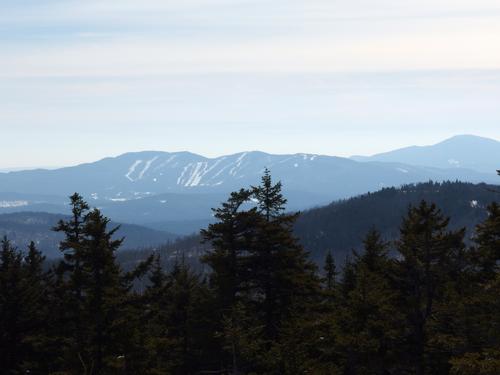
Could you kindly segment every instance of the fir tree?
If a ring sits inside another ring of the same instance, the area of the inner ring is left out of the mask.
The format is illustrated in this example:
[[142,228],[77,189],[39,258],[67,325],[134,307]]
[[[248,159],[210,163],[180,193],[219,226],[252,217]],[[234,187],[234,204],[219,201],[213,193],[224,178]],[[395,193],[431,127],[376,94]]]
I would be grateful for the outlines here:
[[71,218],[67,220],[60,220],[53,230],[64,234],[65,238],[59,243],[59,248],[63,255],[63,260],[59,262],[55,270],[57,280],[57,290],[53,292],[60,297],[56,302],[55,311],[60,321],[64,322],[61,327],[57,327],[61,340],[66,337],[64,350],[65,352],[66,361],[73,361],[72,367],[79,368],[82,362],[82,353],[84,349],[84,342],[83,333],[84,329],[82,320],[83,316],[83,273],[81,265],[81,257],[82,253],[81,244],[84,234],[84,228],[86,216],[89,210],[89,206],[77,192],[70,196]]
[[28,250],[23,262],[24,275],[23,280],[23,292],[26,298],[23,306],[26,316],[26,336],[24,340],[28,347],[25,352],[27,358],[22,365],[25,372],[38,373],[49,372],[54,369],[54,354],[57,353],[54,341],[51,337],[51,326],[54,322],[51,316],[49,291],[52,286],[52,275],[48,272],[44,271],[44,264],[45,258],[32,240],[28,246]]
[[258,310],[264,320],[265,332],[268,338],[272,340],[277,338],[281,324],[291,313],[294,308],[311,300],[318,295],[319,281],[315,274],[316,268],[308,259],[307,254],[293,234],[293,226],[299,214],[288,214],[284,213],[286,201],[281,192],[281,182],[273,184],[269,171],[266,169],[260,185],[252,188],[254,198],[257,200],[257,206],[261,216],[260,220],[255,221],[257,235],[254,246],[250,247],[248,259],[249,280]]
[[123,239],[112,239],[118,228],[108,229],[109,219],[103,216],[97,208],[86,214],[83,230],[84,237],[81,241],[81,246],[76,253],[79,260],[82,273],[82,292],[84,297],[82,314],[85,320],[85,355],[81,357],[82,365],[88,369],[92,368],[96,374],[104,373],[112,360],[121,355],[116,350],[115,336],[119,327],[114,327],[119,311],[120,294],[124,292],[120,283],[120,270],[115,261],[115,253],[122,243]]
[[338,330],[337,345],[345,355],[343,367],[346,373],[359,374],[384,374],[392,371],[391,362],[394,358],[393,349],[398,338],[399,325],[403,322],[398,315],[396,303],[396,294],[391,285],[389,276],[392,267],[388,255],[388,244],[382,240],[380,234],[373,228],[366,236],[363,242],[364,248],[361,254],[355,252],[355,256],[348,284],[353,284],[346,291],[345,297],[341,302],[338,312]]
[[422,375],[428,371],[429,352],[429,333],[428,322],[435,310],[436,301],[441,298],[448,271],[447,262],[453,250],[453,246],[463,243],[464,231],[448,232],[449,219],[444,217],[434,204],[428,204],[422,200],[419,206],[410,208],[401,228],[401,237],[397,247],[399,258],[397,262],[397,278],[400,291],[400,309],[406,317],[406,333],[408,345],[403,361],[408,361],[413,371],[418,375]]
[[22,265],[22,255],[16,250],[8,239],[4,237],[1,243],[0,263],[0,357],[2,360],[2,370],[7,374],[15,374],[20,373],[26,347],[24,341],[24,326],[26,317],[24,313],[23,308],[25,302],[22,282],[23,278]]
[[214,209],[214,217],[219,221],[209,225],[208,229],[201,232],[204,241],[211,243],[212,247],[203,258],[204,262],[210,266],[213,271],[210,278],[211,285],[215,288],[221,315],[231,310],[244,291],[245,287],[244,282],[246,278],[245,273],[245,261],[248,252],[255,240],[255,223],[259,218],[256,209],[242,210],[242,206],[248,202],[252,192],[242,189],[240,191],[231,193],[230,197],[220,208]]
[[461,287],[458,301],[463,307],[465,318],[458,322],[460,330],[456,329],[455,331],[464,332],[462,339],[464,350],[456,354],[451,361],[453,373],[466,375],[471,374],[496,374],[500,372],[500,298],[500,271],[499,267],[500,255],[500,206],[496,203],[492,203],[488,208],[488,217],[477,226],[474,239],[475,243],[471,251],[468,266],[471,275]]
[[7,374],[16,374],[26,372],[37,372],[41,373],[49,370],[53,353],[48,352],[46,347],[47,339],[46,323],[48,325],[49,312],[47,302],[49,278],[42,268],[44,259],[32,241],[29,246],[27,255],[23,256],[22,252],[17,250],[5,236],[1,244],[0,265],[0,357],[2,361],[1,370]]
[[499,260],[500,262],[500,205],[495,202],[488,206],[488,215],[487,219],[476,227],[476,232],[474,240],[476,244],[473,250],[474,263],[477,269],[477,274],[480,280],[484,282],[495,278],[500,269]]
[[331,251],[329,251],[326,256],[325,259],[324,269],[325,277],[324,276],[326,290],[330,292],[333,291],[334,287],[335,287],[337,274],[335,262],[333,257]]

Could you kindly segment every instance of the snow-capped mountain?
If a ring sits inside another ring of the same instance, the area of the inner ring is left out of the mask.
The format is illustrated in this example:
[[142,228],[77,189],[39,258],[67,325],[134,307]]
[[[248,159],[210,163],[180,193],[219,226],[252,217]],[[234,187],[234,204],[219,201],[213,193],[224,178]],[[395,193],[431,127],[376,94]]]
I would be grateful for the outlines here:
[[363,162],[341,157],[308,154],[274,155],[261,152],[245,152],[213,158],[209,158],[187,152],[170,153],[166,152],[147,151],[125,154],[91,163],[52,170],[35,170],[0,173],[0,213],[24,211],[40,211],[56,213],[66,213],[67,196],[76,191],[84,195],[93,205],[101,208],[111,218],[124,222],[153,225],[157,228],[172,231],[165,223],[191,223],[186,227],[194,228],[211,217],[211,208],[219,205],[231,191],[258,184],[265,168],[269,168],[274,179],[282,181],[290,210],[298,210],[328,203],[336,199],[350,197],[385,187],[431,180],[437,181],[450,180],[497,183],[498,178],[493,170],[489,173],[480,172],[488,169],[483,165],[475,170],[454,165],[448,168],[436,168],[432,162],[429,166],[419,166],[408,163],[375,161]]
[[65,196],[73,192],[78,191],[95,200],[123,201],[165,193],[213,193],[228,192],[234,189],[258,183],[265,167],[270,169],[275,179],[281,180],[288,191],[298,191],[326,195],[331,199],[361,193],[382,187],[426,180],[461,179],[475,181],[481,181],[491,176],[470,170],[455,167],[446,169],[405,165],[397,163],[361,163],[344,158],[305,154],[283,155],[273,155],[260,152],[247,152],[215,158],[209,158],[186,152],[150,152],[129,153],[113,158],[108,158],[92,163],[53,170],[33,170],[0,174],[0,192],[9,192]]
[[440,168],[466,168],[486,173],[491,173],[500,168],[500,142],[495,140],[471,135],[459,135],[446,140],[431,146],[413,146],[375,155],[369,157],[357,156],[353,156],[352,159],[358,161],[367,161],[398,162],[412,165],[427,166],[432,166]]

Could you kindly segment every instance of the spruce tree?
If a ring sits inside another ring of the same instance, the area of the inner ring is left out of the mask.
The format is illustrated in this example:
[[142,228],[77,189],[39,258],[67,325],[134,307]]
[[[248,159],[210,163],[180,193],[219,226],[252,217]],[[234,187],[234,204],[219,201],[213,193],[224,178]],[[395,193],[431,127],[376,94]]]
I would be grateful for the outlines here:
[[242,189],[240,191],[231,193],[229,199],[219,208],[214,209],[214,216],[217,221],[201,232],[204,241],[211,243],[212,247],[202,259],[213,271],[210,277],[211,284],[216,292],[221,315],[231,310],[237,301],[242,298],[246,290],[245,279],[246,266],[245,264],[248,252],[255,240],[255,222],[259,220],[256,209],[243,210],[242,206],[248,203],[251,196],[251,191]]
[[51,315],[51,311],[49,291],[52,287],[52,277],[51,273],[44,270],[45,256],[37,248],[35,244],[32,240],[28,247],[27,253],[24,257],[23,264],[24,273],[23,282],[23,292],[25,296],[24,308],[27,319],[26,326],[26,333],[25,342],[29,345],[25,352],[27,358],[23,364],[23,368],[26,372],[35,373],[47,373],[55,369],[54,363],[57,350],[52,337],[51,326],[54,322]]
[[55,327],[59,332],[55,332],[65,344],[62,348],[67,361],[73,361],[72,367],[79,368],[82,363],[81,359],[85,344],[83,334],[84,329],[82,320],[83,316],[83,273],[81,265],[82,247],[81,243],[84,236],[84,228],[86,217],[89,211],[89,206],[77,192],[70,196],[71,217],[67,220],[60,220],[52,230],[64,234],[64,238],[59,245],[59,249],[63,254],[63,258],[54,270],[56,281],[57,290],[54,290],[54,295],[59,297],[55,300],[54,312],[62,323],[60,327]]
[[1,242],[0,265],[0,357],[2,360],[2,370],[7,374],[17,374],[21,372],[22,365],[26,348],[24,338],[26,319],[23,308],[25,301],[23,287],[22,255],[16,250],[8,239],[5,236]]
[[494,279],[500,270],[500,205],[494,202],[487,207],[488,215],[485,221],[477,226],[474,241],[476,245],[473,250],[474,263],[479,280],[483,282]]
[[35,244],[31,241],[26,255],[14,247],[5,236],[1,243],[0,264],[0,353],[2,372],[8,374],[17,374],[26,372],[41,373],[49,371],[53,355],[47,348],[48,339],[46,326],[49,322],[48,290],[50,279],[47,273],[43,272],[43,264],[44,258],[36,248]]
[[399,254],[397,262],[397,281],[400,295],[399,305],[406,319],[405,336],[408,344],[401,358],[403,362],[407,362],[416,375],[422,375],[429,370],[429,359],[431,352],[429,345],[429,322],[439,300],[443,295],[443,291],[448,275],[447,265],[455,246],[463,246],[464,230],[452,232],[448,229],[449,221],[434,204],[429,204],[423,201],[416,207],[410,207],[408,214],[404,219],[401,229],[401,237],[397,245],[397,250]]
[[398,339],[398,331],[402,321],[398,315],[396,301],[396,294],[391,285],[389,275],[391,271],[392,264],[388,256],[388,244],[382,240],[379,232],[373,229],[368,232],[363,242],[364,246],[362,254],[355,253],[349,282],[352,286],[347,289],[338,309],[338,316],[337,343],[339,351],[344,353],[343,364],[345,373],[362,374],[383,374],[393,371],[391,364],[395,356],[393,349]]
[[331,251],[329,251],[326,256],[325,258],[324,267],[324,271],[325,275],[324,278],[325,286],[326,290],[330,292],[334,289],[336,282],[337,272],[334,258],[333,257]]
[[470,253],[468,268],[470,277],[466,278],[467,284],[463,285],[460,291],[460,302],[463,307],[465,318],[459,321],[461,330],[458,332],[465,331],[462,338],[465,350],[456,354],[452,360],[452,371],[457,374],[467,375],[472,374],[482,374],[491,375],[500,373],[500,297],[500,270],[499,266],[500,258],[500,206],[496,203],[492,203],[488,208],[488,217],[477,226],[474,238],[474,244]]
[[271,340],[277,339],[282,322],[290,316],[292,311],[301,305],[303,308],[318,295],[319,281],[315,273],[317,268],[309,260],[307,254],[293,234],[293,226],[298,216],[296,213],[289,214],[285,213],[286,200],[282,195],[280,182],[273,184],[270,172],[266,168],[260,185],[252,188],[253,196],[257,202],[257,208],[261,218],[254,222],[257,233],[255,244],[249,250],[248,264],[249,280],[259,314],[263,317],[266,336]]
[[80,359],[84,367],[88,369],[92,368],[96,374],[102,374],[111,366],[114,360],[122,354],[117,349],[116,336],[120,328],[115,326],[120,310],[120,301],[121,295],[124,291],[120,282],[120,270],[115,260],[115,254],[122,243],[123,239],[113,239],[114,235],[119,228],[108,229],[109,219],[103,216],[98,209],[94,209],[86,215],[83,230],[83,237],[76,253],[81,268],[82,276],[81,290],[84,297],[83,308],[81,312],[84,322],[85,343],[84,352]]

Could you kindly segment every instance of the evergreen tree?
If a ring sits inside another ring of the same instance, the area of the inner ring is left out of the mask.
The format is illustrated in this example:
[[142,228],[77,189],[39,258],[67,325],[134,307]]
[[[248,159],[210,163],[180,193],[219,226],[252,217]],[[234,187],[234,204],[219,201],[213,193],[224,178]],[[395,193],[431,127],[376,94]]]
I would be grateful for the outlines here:
[[26,319],[23,309],[25,301],[23,288],[22,255],[16,250],[8,239],[4,237],[1,243],[0,263],[0,357],[2,360],[2,369],[7,374],[16,374],[20,373],[26,347],[24,340],[24,326]]
[[102,374],[111,366],[113,361],[122,354],[117,349],[116,335],[119,331],[119,327],[115,326],[119,313],[121,295],[124,291],[120,282],[120,270],[115,261],[115,253],[122,243],[123,239],[112,239],[118,228],[108,229],[109,219],[103,216],[97,208],[87,214],[85,218],[81,243],[76,253],[80,264],[82,276],[81,290],[84,297],[81,313],[84,320],[85,347],[80,359],[84,368],[90,369],[97,374]]
[[47,339],[46,325],[49,315],[47,300],[47,290],[49,283],[49,276],[43,271],[42,266],[44,259],[32,241],[29,246],[26,257],[12,245],[8,239],[4,237],[1,244],[0,265],[0,357],[2,361],[1,367],[4,374],[18,374],[26,372],[39,373],[47,371],[50,367],[52,353],[48,352],[46,347]]
[[499,267],[500,257],[500,206],[496,203],[492,203],[488,208],[488,217],[477,226],[474,240],[475,244],[471,250],[468,265],[471,275],[461,288],[459,301],[463,307],[465,318],[459,321],[461,331],[465,331],[462,340],[464,348],[462,352],[456,353],[455,357],[451,360],[453,373],[462,375],[477,374],[490,375],[500,373],[500,298],[500,271]]
[[335,287],[337,274],[335,262],[333,257],[331,251],[329,251],[326,256],[325,259],[324,269],[325,277],[324,276],[325,286],[326,290],[330,292],[333,291],[334,287]]
[[395,290],[392,288],[389,276],[393,264],[388,257],[388,244],[381,240],[380,233],[373,229],[364,238],[364,251],[360,254],[354,252],[355,258],[353,264],[347,269],[351,274],[347,283],[350,284],[339,307],[337,321],[337,344],[340,352],[344,353],[343,365],[345,374],[384,374],[394,370],[391,365],[395,357],[394,350],[398,338],[398,332],[401,321],[397,311]]
[[63,255],[63,259],[59,263],[54,271],[57,279],[57,288],[53,294],[59,297],[55,300],[54,312],[61,323],[60,327],[55,328],[60,332],[55,332],[65,344],[63,348],[66,362],[73,361],[71,367],[78,368],[82,365],[82,354],[84,350],[83,325],[83,290],[83,273],[81,265],[82,247],[82,242],[84,235],[84,228],[86,217],[89,211],[89,206],[77,192],[70,196],[71,218],[67,220],[60,220],[53,230],[64,234],[65,238],[59,243],[59,248]]
[[211,243],[212,247],[203,258],[204,262],[210,266],[213,271],[210,278],[211,284],[216,292],[221,315],[230,311],[245,291],[246,268],[245,264],[248,252],[255,240],[255,222],[260,219],[255,208],[248,210],[242,210],[242,206],[248,202],[251,196],[251,191],[242,189],[240,191],[231,193],[230,197],[220,208],[214,209],[214,216],[218,221],[201,232],[204,241]]
[[494,201],[492,204],[488,206],[488,218],[477,226],[474,240],[476,244],[473,250],[473,259],[479,279],[483,282],[494,279],[500,270],[500,205]]
[[170,279],[164,270],[161,263],[161,257],[157,255],[154,260],[152,269],[150,270],[149,281],[143,296],[143,302],[141,316],[141,320],[147,323],[147,341],[146,345],[149,359],[149,373],[154,374],[160,374],[168,372],[171,367],[170,358],[171,346],[171,341],[168,337],[169,331],[170,288],[172,284]]
[[185,263],[181,262],[175,265],[169,276],[171,280],[171,286],[169,292],[170,305],[168,311],[168,338],[171,342],[170,360],[171,362],[170,373],[182,375],[193,374],[200,370],[201,363],[212,362],[204,355],[209,346],[203,348],[202,342],[211,342],[207,331],[211,326],[209,313],[203,309],[208,303],[209,293],[197,275],[193,273]]
[[47,373],[54,369],[54,354],[57,353],[53,338],[51,336],[50,326],[54,323],[51,315],[49,291],[52,287],[52,275],[48,272],[44,271],[44,264],[45,258],[32,240],[28,246],[28,250],[23,262],[24,275],[23,280],[23,292],[25,296],[25,301],[23,307],[27,318],[25,327],[26,331],[25,341],[28,347],[25,351],[26,359],[23,364],[23,368],[25,372],[36,373]]
[[408,345],[404,354],[401,359],[409,364],[411,368],[417,375],[421,375],[429,371],[429,321],[436,308],[437,301],[441,298],[448,273],[447,263],[455,246],[463,246],[464,230],[453,232],[448,231],[449,219],[444,217],[434,204],[428,204],[422,200],[419,206],[410,208],[401,228],[401,237],[397,247],[399,254],[397,262],[397,280],[400,293],[399,307],[406,318],[405,333]]
[[319,281],[315,273],[316,268],[308,259],[307,254],[293,234],[293,226],[299,214],[284,214],[286,201],[281,192],[281,182],[273,184],[269,171],[266,169],[260,185],[252,188],[253,196],[256,200],[258,211],[262,217],[254,222],[257,234],[254,246],[250,247],[248,259],[248,279],[256,304],[258,313],[262,315],[264,321],[265,333],[268,339],[273,340],[278,337],[282,322],[290,316],[292,311],[301,305],[305,308],[314,298],[318,296]]
[[344,260],[344,264],[342,268],[342,275],[340,284],[339,289],[340,293],[339,297],[344,301],[349,298],[349,294],[354,290],[356,283],[356,269],[354,264],[350,256],[346,256]]

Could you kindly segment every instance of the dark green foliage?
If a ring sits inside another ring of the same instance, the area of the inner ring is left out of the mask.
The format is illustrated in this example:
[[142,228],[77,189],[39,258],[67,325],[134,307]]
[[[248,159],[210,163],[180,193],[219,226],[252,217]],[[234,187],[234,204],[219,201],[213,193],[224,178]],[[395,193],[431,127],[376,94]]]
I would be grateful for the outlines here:
[[9,374],[19,374],[29,370],[42,373],[50,369],[50,363],[47,359],[49,338],[45,320],[49,312],[47,288],[50,282],[50,275],[42,270],[44,259],[34,243],[30,244],[26,255],[12,246],[8,239],[4,238],[1,243],[0,266],[0,353],[2,373]]
[[336,283],[336,278],[338,273],[336,269],[335,261],[333,257],[331,252],[329,251],[325,259],[324,270],[325,275],[324,278],[325,287],[327,291],[333,291],[334,288]]
[[[267,357],[241,358],[240,352],[253,353],[256,357],[260,348],[248,350],[238,347],[241,340],[248,341],[248,337],[234,336],[248,320],[241,315],[253,315],[256,327],[261,327],[260,344],[264,348],[270,349],[275,342],[279,344],[284,322],[292,318],[294,311],[299,310],[303,313],[319,294],[319,280],[315,274],[315,267],[307,258],[307,254],[293,235],[292,230],[297,214],[284,214],[286,201],[281,194],[281,183],[273,184],[269,173],[266,169],[260,186],[234,193],[220,209],[215,210],[215,216],[219,221],[202,233],[206,241],[211,241],[213,248],[203,259],[212,268],[211,284],[216,292],[218,300],[220,329],[227,332],[233,349],[225,352],[228,356],[226,366],[231,367],[233,372],[237,372],[236,366],[241,362],[253,363],[254,371],[262,364],[261,372],[270,364],[271,358]],[[256,202],[256,206],[245,210],[252,198]],[[272,362],[283,360],[272,358]],[[225,343],[229,339],[225,334]]]
[[[465,229],[455,228],[437,206],[424,201],[407,209],[395,242],[387,242],[383,233],[368,227],[361,246],[344,257],[344,264],[338,273],[333,253],[327,252],[321,276],[292,232],[299,214],[287,214],[280,183],[274,184],[267,170],[260,185],[234,192],[222,206],[214,210],[216,222],[202,232],[206,244],[200,245],[194,236],[154,252],[132,253],[123,256],[125,270],[117,260],[117,251],[122,243],[110,222],[98,209],[91,209],[77,193],[71,197],[73,217],[54,228],[65,236],[59,247],[65,257],[48,271],[44,258],[33,242],[25,251],[18,250],[5,237],[0,248],[0,368],[2,374],[72,374],[99,375],[116,374],[185,375],[206,374],[331,375],[444,374],[467,375],[477,374],[492,375],[500,373],[500,206],[493,202],[477,227],[470,243],[465,243]],[[352,227],[367,222],[362,216],[359,221],[346,217]],[[195,261],[203,252],[203,264]]]
[[392,267],[391,261],[388,256],[388,244],[382,241],[379,233],[372,229],[367,235],[364,241],[364,250],[362,254],[355,253],[354,261],[346,263],[342,285],[343,291],[335,309],[336,315],[332,316],[336,339],[334,345],[339,355],[339,362],[344,372],[356,374],[383,374],[394,370],[394,363],[396,356],[394,352],[398,341],[398,328],[402,321],[396,305],[396,293],[391,287],[390,274]]
[[385,188],[379,191],[336,202],[326,206],[309,210],[302,213],[295,226],[295,233],[300,239],[302,244],[311,254],[312,259],[321,264],[330,249],[335,249],[334,257],[338,264],[342,264],[345,256],[349,255],[352,249],[362,247],[362,239],[371,228],[376,227],[384,238],[391,241],[399,238],[399,229],[401,218],[405,216],[409,205],[418,205],[422,200],[435,203],[447,217],[451,217],[450,228],[454,229],[467,228],[467,239],[473,234],[475,226],[487,217],[486,208],[490,202],[500,199],[499,187],[485,184],[475,184],[459,182],[445,182],[441,183],[430,182],[398,187]]
[[467,375],[472,374],[481,374],[490,375],[500,373],[500,272],[499,268],[500,260],[500,206],[496,203],[492,203],[488,208],[489,215],[487,219],[477,227],[472,250],[469,258],[470,262],[467,266],[467,278],[460,292],[460,303],[465,316],[460,322],[465,327],[461,343],[463,348],[460,352],[454,353],[455,357],[451,360],[452,366],[452,373]]
[[[455,253],[463,248],[464,230],[452,232],[448,231],[449,219],[445,218],[435,205],[422,201],[419,206],[410,208],[407,216],[403,221],[400,240],[397,247],[399,253],[396,277],[400,294],[400,308],[405,316],[406,322],[405,342],[408,346],[407,353],[411,353],[406,360],[415,371],[417,375],[427,373],[431,355],[429,323],[434,314],[436,306],[440,299],[444,298],[445,288],[450,270],[448,266]],[[438,373],[443,371],[439,364],[433,363],[432,368]]]

